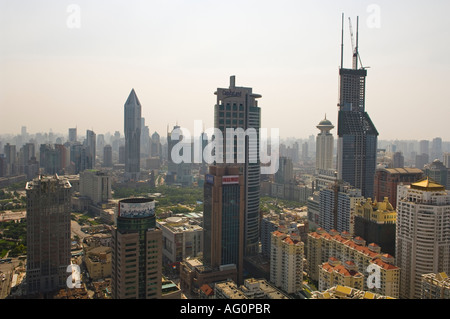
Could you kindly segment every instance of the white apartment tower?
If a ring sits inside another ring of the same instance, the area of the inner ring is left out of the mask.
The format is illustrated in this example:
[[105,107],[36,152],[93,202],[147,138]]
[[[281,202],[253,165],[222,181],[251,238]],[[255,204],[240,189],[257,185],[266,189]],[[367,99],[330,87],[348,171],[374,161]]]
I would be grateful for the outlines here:
[[270,281],[277,287],[289,294],[298,292],[302,289],[303,281],[303,267],[304,245],[299,236],[293,233],[290,235],[280,231],[272,232],[270,273]]
[[316,126],[320,131],[316,138],[316,170],[328,170],[333,169],[333,149],[334,137],[330,132],[334,127],[330,121],[326,119],[326,114],[325,118]]
[[397,266],[401,269],[400,282],[400,298],[409,299],[419,299],[421,295],[421,280],[423,274],[444,272],[449,273],[450,269],[450,195],[443,186],[427,178],[410,185],[399,185],[397,195],[397,219],[396,242],[396,258]]

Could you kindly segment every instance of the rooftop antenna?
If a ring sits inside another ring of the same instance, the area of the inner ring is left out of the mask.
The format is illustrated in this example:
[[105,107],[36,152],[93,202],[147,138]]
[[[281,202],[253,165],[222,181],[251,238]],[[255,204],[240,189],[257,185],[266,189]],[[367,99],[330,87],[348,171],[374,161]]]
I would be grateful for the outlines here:
[[343,28],[344,30],[344,13],[342,13],[342,19],[341,36],[341,70],[343,67],[343,49],[344,45],[343,41],[344,33]]

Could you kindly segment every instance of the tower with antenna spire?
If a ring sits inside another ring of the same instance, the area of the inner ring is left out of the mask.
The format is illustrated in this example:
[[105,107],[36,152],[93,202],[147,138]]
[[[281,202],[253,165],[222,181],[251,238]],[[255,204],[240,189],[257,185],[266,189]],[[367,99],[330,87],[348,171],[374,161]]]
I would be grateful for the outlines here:
[[[349,20],[352,43],[352,68],[348,69],[343,67],[344,43],[344,14],[342,14],[341,57],[341,65],[339,69],[338,135],[337,152],[337,163],[338,179],[347,182],[354,187],[360,189],[363,196],[368,197],[373,197],[374,178],[376,166],[376,160],[377,140],[378,132],[365,109],[365,96],[367,69],[362,66],[359,54],[359,20],[357,17],[356,38],[356,45],[353,40],[353,32],[350,18]],[[358,69],[358,61],[361,63]]]

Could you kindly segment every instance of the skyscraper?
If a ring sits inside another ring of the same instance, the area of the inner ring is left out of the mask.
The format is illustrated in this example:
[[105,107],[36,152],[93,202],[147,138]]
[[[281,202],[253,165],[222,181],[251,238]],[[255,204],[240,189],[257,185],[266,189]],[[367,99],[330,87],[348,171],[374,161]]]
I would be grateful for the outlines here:
[[239,167],[224,166],[209,166],[209,174],[205,175],[204,194],[204,246],[203,253],[204,264],[212,269],[216,269],[224,265],[235,264],[237,270],[239,283],[243,282],[244,230],[244,180],[242,175],[239,171]]
[[71,207],[71,185],[69,181],[54,174],[53,176],[40,176],[31,181],[26,184],[27,204],[27,270],[26,275],[27,293],[31,294],[52,292],[58,289],[66,286],[66,281],[68,276],[67,269],[71,262],[70,240],[71,236],[71,221],[70,217]]
[[316,126],[320,131],[316,138],[316,170],[328,170],[333,169],[333,146],[334,140],[333,136],[330,132],[334,127],[330,121],[326,119],[326,115],[324,119]]
[[432,140],[430,152],[431,160],[433,161],[437,159],[440,160],[442,159],[442,138],[438,137],[437,137]]
[[103,167],[111,167],[113,166],[112,157],[112,146],[108,144],[104,146],[103,151]]
[[140,153],[141,121],[141,104],[133,88],[124,106],[124,121],[125,143],[125,179],[139,181],[140,169]]
[[341,47],[341,66],[339,70],[340,80],[339,88],[340,92],[338,118],[338,147],[337,151],[338,155],[338,178],[361,190],[363,196],[368,197],[372,197],[375,171],[376,167],[377,139],[378,133],[368,114],[365,110],[365,94],[367,70],[362,65],[358,69],[358,62],[360,58],[358,50],[358,27],[356,33],[356,45],[353,49],[353,68],[349,69],[343,68],[343,40]]
[[91,130],[87,130],[85,143],[87,158],[87,168],[91,169],[95,168],[96,156],[96,136],[95,132]]
[[400,298],[409,299],[417,299],[421,297],[421,283],[422,275],[431,273],[450,272],[450,195],[443,186],[427,178],[410,185],[398,187],[397,207],[396,250],[396,264],[401,269],[400,278]]
[[77,128],[69,128],[68,133],[68,141],[71,143],[77,142]]
[[112,233],[112,280],[111,284],[112,292],[113,299],[157,299],[161,298],[162,281],[162,231],[156,228],[155,209],[155,200],[148,198],[131,198],[119,201],[117,221],[117,226]]
[[[259,241],[259,216],[260,194],[260,169],[259,146],[259,132],[261,120],[261,110],[258,106],[258,99],[262,96],[252,92],[252,88],[246,87],[237,87],[235,84],[235,76],[231,76],[229,88],[218,88],[215,94],[217,97],[214,114],[214,127],[219,129],[222,133],[223,139],[223,163],[227,162],[226,157],[234,154],[234,164],[239,162],[238,155],[239,151],[243,145],[245,156],[245,162],[240,164],[244,176],[245,190],[245,255],[252,255],[258,253]],[[234,140],[233,147],[227,149],[227,129],[240,129],[249,132],[254,128],[256,135],[256,141],[251,139],[250,135],[245,136],[245,141],[236,137],[236,135],[232,136]]]

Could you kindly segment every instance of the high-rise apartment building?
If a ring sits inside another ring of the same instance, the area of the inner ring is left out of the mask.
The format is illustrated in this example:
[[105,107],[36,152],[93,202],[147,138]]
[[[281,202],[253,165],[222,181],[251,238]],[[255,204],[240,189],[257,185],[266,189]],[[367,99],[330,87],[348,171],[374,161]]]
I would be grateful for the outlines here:
[[[261,111],[257,100],[261,95],[254,93],[251,87],[239,87],[235,85],[235,76],[231,76],[229,88],[218,88],[215,94],[217,97],[214,114],[214,127],[218,129],[222,132],[223,140],[223,153],[218,152],[217,157],[223,156],[223,163],[227,162],[227,156],[234,159],[234,163],[241,165],[244,178],[245,190],[245,255],[253,255],[258,252],[259,242],[259,217],[260,195],[260,168],[259,145],[259,131],[261,123]],[[234,141],[227,149],[227,129],[241,129],[248,134],[243,140],[234,135],[229,137]],[[244,163],[239,163],[239,155],[242,150],[242,146],[244,150]],[[253,130],[256,135],[256,138],[249,132]]]
[[326,231],[335,230],[339,232],[348,232],[353,233],[354,211],[357,203],[364,199],[359,189],[356,189],[347,184],[336,183],[336,184],[321,190],[319,196],[319,215],[320,227],[326,230]]
[[204,210],[203,215],[204,243],[203,256],[204,264],[212,269],[216,269],[224,265],[235,264],[238,272],[238,282],[240,285],[243,281],[244,234],[244,219],[245,195],[244,178],[238,167],[228,166],[209,166],[209,174],[205,175],[204,194]]
[[347,69],[343,67],[343,54],[341,51],[341,65],[339,70],[340,82],[339,86],[338,137],[337,160],[338,179],[349,183],[356,188],[360,189],[364,197],[373,197],[373,187],[376,165],[377,143],[378,132],[365,109],[365,95],[367,70],[362,66],[358,68],[359,57],[358,46],[358,28],[356,34],[356,45],[353,54],[353,69]]
[[399,186],[397,200],[396,259],[397,266],[401,268],[400,291],[400,297],[406,299],[417,299],[421,297],[421,283],[422,275],[430,273],[450,272],[450,195],[443,186],[427,178],[410,185]]
[[301,291],[303,286],[303,268],[304,244],[300,239],[299,235],[295,233],[287,234],[277,230],[272,233],[271,243],[270,266],[270,281],[277,287],[289,294]]
[[124,106],[124,122],[125,144],[125,179],[139,181],[140,171],[140,150],[141,142],[140,144],[141,132],[141,113],[142,109],[141,104],[136,94],[133,88]]
[[155,200],[147,198],[132,198],[119,201],[118,207],[117,226],[112,233],[112,280],[111,284],[112,292],[113,299],[160,299],[162,286],[162,231],[156,228],[155,211]]
[[26,280],[27,294],[43,294],[52,292],[65,287],[68,276],[67,269],[71,262],[71,220],[70,216],[71,208],[71,185],[69,181],[56,175],[50,176],[43,176],[41,175],[26,184],[27,204],[27,263]]

